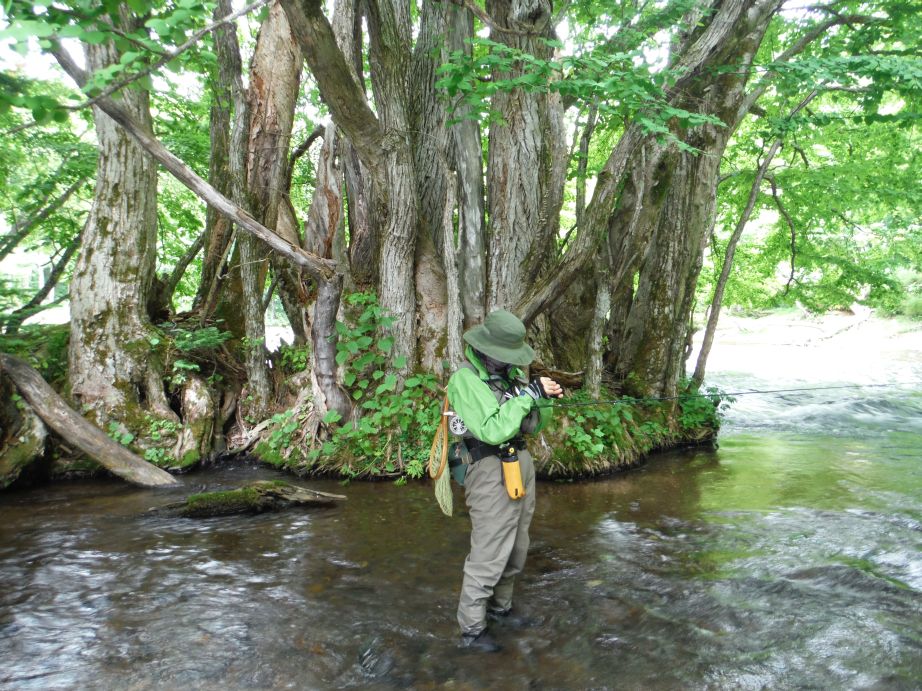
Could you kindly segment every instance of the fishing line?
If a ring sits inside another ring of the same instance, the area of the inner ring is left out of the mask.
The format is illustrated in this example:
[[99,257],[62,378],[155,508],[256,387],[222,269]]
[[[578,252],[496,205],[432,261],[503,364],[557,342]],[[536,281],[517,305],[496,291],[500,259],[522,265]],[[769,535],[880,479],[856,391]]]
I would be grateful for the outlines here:
[[896,387],[896,384],[877,384],[875,385],[847,385],[823,387],[798,388],[765,390],[756,390],[732,392],[697,393],[686,393],[665,397],[643,397],[639,398],[629,397],[607,400],[581,401],[558,403],[554,401],[553,408],[605,405],[612,405],[618,403],[636,403],[670,401],[697,397],[712,398],[726,398],[747,395],[803,392],[822,391],[846,389]]

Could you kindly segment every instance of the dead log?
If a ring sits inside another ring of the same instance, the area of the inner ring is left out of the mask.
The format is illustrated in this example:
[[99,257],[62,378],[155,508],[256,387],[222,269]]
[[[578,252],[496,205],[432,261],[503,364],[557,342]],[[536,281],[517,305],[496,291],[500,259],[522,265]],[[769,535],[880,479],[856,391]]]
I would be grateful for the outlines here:
[[296,486],[283,481],[257,481],[233,490],[207,492],[190,495],[185,501],[172,503],[151,510],[156,514],[193,518],[202,518],[242,514],[255,514],[286,509],[298,506],[302,507],[321,508],[331,507],[347,497],[340,495],[327,493]]
[[107,435],[69,407],[61,397],[48,385],[37,371],[20,359],[0,352],[0,368],[14,384],[20,393],[45,424],[64,440],[98,462],[108,470],[131,483],[149,487],[175,486],[179,483],[167,472],[149,463],[111,439]]

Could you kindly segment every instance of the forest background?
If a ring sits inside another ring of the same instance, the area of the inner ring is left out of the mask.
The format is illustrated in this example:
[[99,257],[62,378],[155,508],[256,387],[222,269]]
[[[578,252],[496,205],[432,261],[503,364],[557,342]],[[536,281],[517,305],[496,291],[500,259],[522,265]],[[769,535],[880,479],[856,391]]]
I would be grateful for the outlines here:
[[[922,316],[919,111],[922,82],[917,1],[666,0],[662,2],[377,0],[217,2],[7,2],[0,37],[23,58],[9,57],[0,76],[0,166],[6,227],[0,238],[0,259],[8,263],[28,249],[46,262],[24,283],[6,277],[0,288],[1,351],[26,359],[82,416],[149,463],[176,471],[228,450],[248,452],[297,472],[405,478],[422,476],[444,379],[463,357],[460,334],[494,308],[512,309],[526,322],[539,357],[534,370],[560,378],[580,399],[620,396],[619,404],[561,414],[534,451],[544,476],[585,475],[627,465],[649,450],[710,437],[717,430],[720,395],[699,396],[721,306],[752,310],[793,305],[818,312],[864,304],[891,315]],[[99,468],[70,434],[50,423],[7,358],[1,377],[0,483],[7,486],[25,471],[63,476]],[[293,340],[272,353],[266,348],[266,323],[290,325]],[[67,300],[69,324],[42,326],[40,313]],[[701,328],[704,342],[693,362],[691,342]]]

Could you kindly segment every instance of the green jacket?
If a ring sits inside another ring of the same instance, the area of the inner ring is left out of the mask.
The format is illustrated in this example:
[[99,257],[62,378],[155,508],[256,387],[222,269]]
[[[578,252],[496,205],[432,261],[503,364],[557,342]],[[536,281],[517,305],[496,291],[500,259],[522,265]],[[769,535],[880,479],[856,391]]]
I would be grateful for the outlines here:
[[545,399],[538,401],[527,395],[518,395],[518,390],[529,383],[523,372],[515,367],[511,372],[511,379],[489,374],[469,345],[465,353],[470,365],[459,368],[449,379],[447,393],[451,410],[463,420],[470,436],[489,444],[498,445],[522,433],[534,433],[544,428],[552,416],[552,401]]

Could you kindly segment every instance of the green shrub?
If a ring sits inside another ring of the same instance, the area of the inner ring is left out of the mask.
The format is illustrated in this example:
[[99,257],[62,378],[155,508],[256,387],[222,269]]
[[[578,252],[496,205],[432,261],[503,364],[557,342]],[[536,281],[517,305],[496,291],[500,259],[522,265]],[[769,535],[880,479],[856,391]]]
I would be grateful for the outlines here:
[[736,399],[726,395],[718,387],[707,387],[703,393],[693,386],[689,380],[683,380],[680,386],[682,392],[679,396],[679,413],[678,422],[682,429],[686,431],[705,428],[718,431],[725,410]]
[[900,309],[904,315],[913,319],[922,319],[922,295],[910,295],[905,298]]
[[[381,333],[393,324],[393,318],[386,314],[373,293],[356,293],[345,296],[346,305],[357,314],[352,325],[340,322],[336,325],[338,335],[336,363],[342,367],[343,381],[356,406],[359,417],[334,429],[332,437],[321,446],[308,452],[308,461],[317,461],[321,456],[332,455],[341,460],[340,472],[348,477],[388,475],[405,475],[416,478],[422,477],[428,457],[429,442],[434,434],[438,418],[440,397],[436,377],[427,373],[419,373],[406,378],[400,388],[396,374],[389,372],[387,366],[394,339]],[[323,421],[328,424],[339,422],[339,414],[332,410]],[[393,367],[400,368],[405,365],[403,358],[394,358]]]

